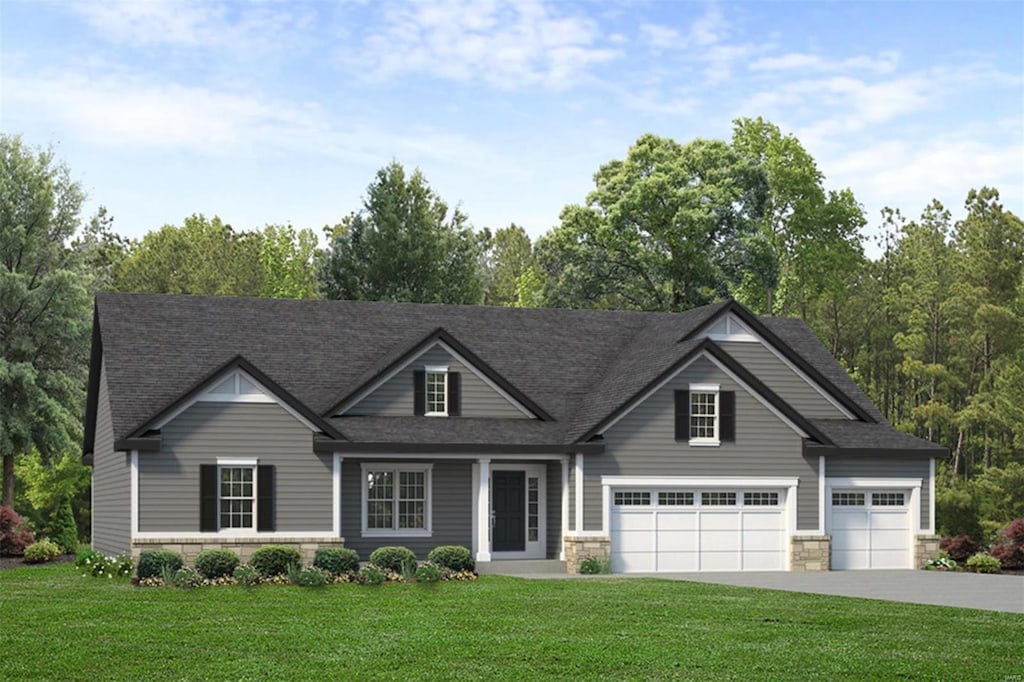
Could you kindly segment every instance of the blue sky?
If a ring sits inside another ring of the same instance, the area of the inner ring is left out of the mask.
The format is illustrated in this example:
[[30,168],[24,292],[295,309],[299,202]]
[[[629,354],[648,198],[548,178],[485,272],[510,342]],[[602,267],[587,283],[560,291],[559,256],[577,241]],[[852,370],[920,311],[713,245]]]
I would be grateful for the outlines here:
[[968,189],[995,185],[1009,209],[1024,216],[1024,3],[596,2],[264,2],[224,3],[168,0],[42,1],[0,0],[0,127],[35,145],[52,145],[90,194],[89,211],[106,204],[120,233],[135,237],[196,212],[219,216],[240,230],[286,222],[319,230],[358,208],[375,171],[392,160],[421,168],[434,189],[451,205],[459,204],[475,226],[498,228],[516,221],[536,237],[556,224],[563,205],[584,202],[599,165],[618,157],[645,131],[687,142],[697,137],[729,138],[734,117],[761,115],[797,136],[817,161],[829,189],[852,188],[873,227],[886,204],[913,218],[935,197],[959,216]]

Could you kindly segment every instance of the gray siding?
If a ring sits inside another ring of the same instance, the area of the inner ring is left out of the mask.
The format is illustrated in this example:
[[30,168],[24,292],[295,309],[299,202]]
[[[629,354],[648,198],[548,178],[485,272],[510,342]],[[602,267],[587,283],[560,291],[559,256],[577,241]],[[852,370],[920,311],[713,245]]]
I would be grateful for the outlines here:
[[398,536],[362,538],[362,463],[372,461],[393,463],[393,460],[359,460],[346,458],[343,463],[342,476],[342,530],[346,546],[357,551],[361,560],[366,561],[373,550],[381,546],[397,545],[411,548],[421,560],[435,547],[441,545],[459,545],[472,548],[472,463],[468,461],[441,460],[433,463],[431,493],[432,537],[406,537]]
[[199,468],[201,464],[216,464],[219,457],[257,458],[260,465],[275,465],[275,502],[276,532],[328,532],[332,531],[333,491],[332,456],[313,454],[311,431],[278,404],[198,402],[162,428],[161,452],[139,454],[140,532],[169,532],[194,533],[199,531]]
[[115,452],[109,395],[105,367],[105,362],[101,362],[93,458],[92,487],[92,546],[95,551],[108,555],[114,555],[130,551],[131,513],[130,491],[131,469],[130,453]]
[[841,411],[827,400],[795,372],[760,343],[730,341],[717,343],[742,365],[802,415],[808,418],[848,418]]
[[346,414],[353,416],[410,416],[414,414],[413,373],[425,365],[437,365],[448,366],[449,371],[461,373],[461,417],[527,418],[527,416],[465,366],[440,347],[436,347],[429,350],[348,410]]
[[[751,476],[798,477],[797,506],[797,525],[800,530],[818,529],[818,494],[817,457],[804,458],[801,437],[708,360],[700,358],[604,433],[606,449],[603,454],[586,456],[584,463],[584,530],[600,530],[602,506],[600,479],[602,475],[654,476]],[[676,443],[674,435],[674,391],[687,389],[689,383],[719,383],[722,390],[736,391],[736,441],[715,447],[692,447],[685,443]]]
[[546,496],[547,514],[547,557],[551,559],[557,559],[561,543],[562,532],[561,525],[561,517],[562,466],[560,460],[547,463],[546,472],[546,480],[547,492]]
[[921,518],[920,523],[922,530],[930,530],[930,507],[932,503],[930,495],[929,462],[928,458],[852,457],[828,457],[825,464],[826,478],[909,478],[922,480],[921,495]]

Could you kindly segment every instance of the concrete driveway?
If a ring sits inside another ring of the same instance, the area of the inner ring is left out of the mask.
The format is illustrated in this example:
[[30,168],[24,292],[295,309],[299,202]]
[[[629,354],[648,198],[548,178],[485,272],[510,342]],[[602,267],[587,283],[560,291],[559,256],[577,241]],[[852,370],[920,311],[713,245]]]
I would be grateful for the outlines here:
[[802,573],[786,572],[642,574],[651,577],[819,594],[843,596],[1018,613],[1024,613],[1024,575],[987,575],[959,572],[946,572],[915,570],[872,570],[868,571],[842,571]]

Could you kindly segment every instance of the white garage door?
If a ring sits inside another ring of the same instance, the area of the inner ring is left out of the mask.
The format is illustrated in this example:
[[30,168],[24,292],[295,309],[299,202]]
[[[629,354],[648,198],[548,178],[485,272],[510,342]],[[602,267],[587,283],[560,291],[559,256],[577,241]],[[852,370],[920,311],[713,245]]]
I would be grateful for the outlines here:
[[831,494],[830,504],[831,566],[833,570],[854,569],[902,569],[911,567],[910,541],[911,535],[910,491],[852,489],[848,490],[834,489]]
[[776,490],[756,490],[714,491],[658,489],[634,490],[613,490],[610,514],[611,556],[613,572],[662,572],[786,570],[785,492]]

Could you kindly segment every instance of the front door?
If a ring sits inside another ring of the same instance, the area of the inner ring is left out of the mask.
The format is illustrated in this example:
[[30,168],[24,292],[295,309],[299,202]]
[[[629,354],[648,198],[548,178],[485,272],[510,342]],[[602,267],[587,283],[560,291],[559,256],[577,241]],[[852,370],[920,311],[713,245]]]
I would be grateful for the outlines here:
[[525,508],[526,490],[526,473],[522,471],[505,471],[497,470],[492,473],[492,503],[493,521],[492,550],[496,552],[514,552],[526,550],[526,512]]

